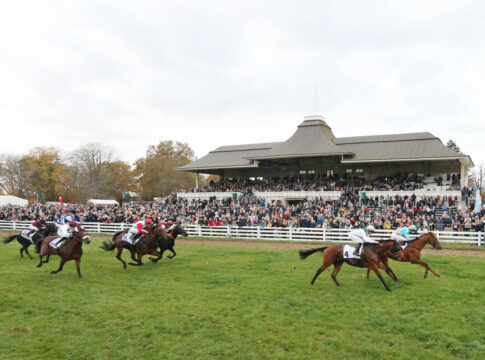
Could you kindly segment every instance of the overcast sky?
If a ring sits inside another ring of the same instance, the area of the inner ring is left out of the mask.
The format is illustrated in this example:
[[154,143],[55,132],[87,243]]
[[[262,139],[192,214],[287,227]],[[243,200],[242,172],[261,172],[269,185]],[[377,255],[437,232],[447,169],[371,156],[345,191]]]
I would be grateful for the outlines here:
[[445,143],[451,138],[478,164],[485,159],[482,146],[485,133],[485,1],[454,1],[260,1],[2,1],[0,6],[0,118],[2,125],[0,153],[26,153],[35,146],[54,146],[66,153],[88,142],[100,142],[115,149],[120,159],[131,163],[144,155],[148,145],[168,140],[187,142],[199,157],[221,145],[282,141],[290,137],[305,115],[322,114],[337,137],[427,131],[439,137]]

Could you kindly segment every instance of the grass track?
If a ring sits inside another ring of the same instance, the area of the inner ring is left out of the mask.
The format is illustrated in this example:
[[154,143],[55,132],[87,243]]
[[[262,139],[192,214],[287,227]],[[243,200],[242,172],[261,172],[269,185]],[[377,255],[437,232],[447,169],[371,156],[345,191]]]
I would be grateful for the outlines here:
[[18,242],[0,246],[0,358],[13,359],[338,359],[485,359],[485,283],[483,279],[484,257],[426,255],[425,260],[444,277],[440,279],[433,276],[423,279],[424,269],[420,266],[390,262],[401,283],[398,288],[385,276],[394,292],[388,293],[373,274],[368,282],[364,277],[366,271],[345,265],[338,276],[343,287],[335,287],[328,270],[321,275],[313,288],[309,282],[322,261],[320,252],[301,262],[294,249],[273,249],[187,245],[177,245],[178,256],[174,260],[163,259],[160,263],[124,270],[112,253],[99,249],[100,241],[87,245],[81,267],[84,279],[77,278],[74,262],[68,262],[61,273],[52,276],[49,271],[57,269],[59,257],[51,257],[51,263],[35,269],[36,260],[20,259]]

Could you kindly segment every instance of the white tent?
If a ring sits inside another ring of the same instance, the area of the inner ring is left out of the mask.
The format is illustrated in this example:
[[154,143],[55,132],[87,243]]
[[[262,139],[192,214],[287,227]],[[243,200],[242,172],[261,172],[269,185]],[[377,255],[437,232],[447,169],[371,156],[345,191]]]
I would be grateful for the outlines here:
[[88,204],[99,205],[119,205],[119,204],[116,200],[108,199],[91,199],[87,201]]
[[9,204],[14,205],[24,206],[28,205],[28,200],[18,197],[10,195],[0,195],[0,206],[9,205]]

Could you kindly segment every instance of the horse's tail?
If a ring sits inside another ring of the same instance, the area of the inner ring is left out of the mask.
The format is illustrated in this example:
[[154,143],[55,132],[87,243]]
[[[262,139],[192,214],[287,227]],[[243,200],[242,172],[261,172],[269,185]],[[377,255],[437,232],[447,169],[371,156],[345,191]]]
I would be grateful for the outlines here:
[[321,251],[321,252],[325,251],[325,249],[329,246],[325,246],[325,247],[318,248],[307,250],[300,250],[299,253],[300,259],[302,259],[302,260],[315,253],[316,252]]
[[18,235],[13,235],[9,236],[2,241],[5,245],[6,244],[14,240],[17,236]]
[[114,250],[116,246],[115,245],[113,242],[105,241],[103,241],[103,245],[99,247],[106,251],[110,251]]

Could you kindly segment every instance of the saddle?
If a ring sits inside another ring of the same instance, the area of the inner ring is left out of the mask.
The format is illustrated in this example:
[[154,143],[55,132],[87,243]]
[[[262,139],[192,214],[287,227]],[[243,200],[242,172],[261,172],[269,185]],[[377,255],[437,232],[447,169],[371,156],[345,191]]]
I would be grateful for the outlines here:
[[58,249],[67,242],[66,240],[62,240],[63,238],[61,237],[59,237],[53,240],[49,243],[49,246],[53,247],[54,249]]
[[356,255],[354,255],[356,248],[355,246],[348,245],[344,245],[343,254],[343,258],[346,259],[360,259],[360,256]]
[[[32,237],[30,236],[28,236],[28,232],[29,234],[30,230],[23,230],[20,235],[22,237],[28,240],[32,243],[33,243]],[[32,235],[33,237],[33,234]]]

